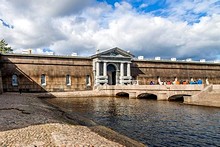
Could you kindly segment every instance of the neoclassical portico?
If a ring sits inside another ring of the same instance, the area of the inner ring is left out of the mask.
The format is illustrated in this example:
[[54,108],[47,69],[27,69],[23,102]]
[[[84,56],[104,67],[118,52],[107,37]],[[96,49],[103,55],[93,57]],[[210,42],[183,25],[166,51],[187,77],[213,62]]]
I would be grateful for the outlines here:
[[95,54],[97,55],[92,56],[93,60],[93,72],[95,79],[95,86],[100,85],[106,85],[104,84],[113,85],[122,85],[131,84],[132,77],[131,76],[131,60],[133,56],[133,55],[118,48],[115,48],[102,52]]

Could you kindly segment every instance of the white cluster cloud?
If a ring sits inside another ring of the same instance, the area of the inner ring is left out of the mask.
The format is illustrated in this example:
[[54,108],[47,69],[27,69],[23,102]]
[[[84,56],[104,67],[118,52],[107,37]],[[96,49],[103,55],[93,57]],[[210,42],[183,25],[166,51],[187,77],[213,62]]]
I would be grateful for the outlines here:
[[[144,3],[137,8],[135,8],[127,2],[116,3],[112,6],[106,3],[98,2],[90,0],[65,0],[61,1],[47,0],[41,0],[37,1],[33,0],[2,0],[0,7],[0,18],[6,21],[15,27],[10,29],[0,25],[0,39],[4,39],[11,45],[15,52],[19,52],[24,49],[32,48],[34,53],[43,53],[43,48],[48,48],[58,54],[62,54],[71,55],[72,52],[76,52],[80,55],[88,56],[94,54],[96,49],[108,49],[116,46],[129,51],[137,56],[142,55],[148,58],[152,58],[159,55],[163,58],[168,58],[175,57],[183,59],[188,58],[214,60],[219,59],[220,55],[220,13],[218,7],[217,1],[213,0],[201,0],[194,2],[187,0],[180,3],[176,1],[167,1],[169,7],[163,10],[166,15],[162,16],[156,16],[152,13],[139,12],[137,9],[147,8],[149,3]],[[202,13],[207,14],[197,18]],[[197,22],[191,21],[197,19]]]

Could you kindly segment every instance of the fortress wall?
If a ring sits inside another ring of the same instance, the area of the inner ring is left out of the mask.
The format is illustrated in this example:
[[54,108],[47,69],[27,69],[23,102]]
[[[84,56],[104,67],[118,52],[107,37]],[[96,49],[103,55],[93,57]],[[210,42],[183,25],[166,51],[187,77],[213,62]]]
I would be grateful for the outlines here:
[[[53,56],[31,55],[23,55],[11,54],[9,55],[2,55],[1,60],[2,82],[4,92],[5,91],[19,91],[20,88],[24,91],[38,92],[51,91],[67,91],[88,90],[92,89],[94,82],[94,78],[92,68],[92,60],[89,58],[61,56]],[[131,74],[133,78],[139,80],[139,85],[148,85],[152,81],[157,82],[158,75],[161,79],[161,81],[174,81],[174,78],[177,77],[179,81],[189,81],[191,77],[195,80],[202,79],[205,84],[205,78],[208,77],[210,84],[220,84],[220,64],[209,63],[191,62],[181,62],[161,61],[133,60],[131,67]],[[18,85],[13,87],[12,82],[12,75],[15,74],[18,76]],[[46,75],[46,86],[41,86],[41,77],[42,73]],[[66,76],[68,73],[71,77],[71,85],[66,85]],[[86,85],[86,78],[89,74],[91,86]]]
[[3,92],[3,88],[2,77],[1,69],[2,71],[1,66],[2,68],[1,62],[1,58],[2,58],[0,53],[0,94],[4,93]]
[[220,84],[220,64],[214,63],[210,63],[190,62],[186,62],[158,61],[150,61],[136,60],[132,62],[131,70],[132,74],[132,76],[138,80],[139,80],[139,84],[148,84],[151,82],[149,81],[154,81],[156,84],[158,75],[162,81],[173,81],[176,76],[180,82],[180,80],[185,81],[189,81],[191,77],[195,80],[198,80],[199,78],[203,80],[203,83],[205,83],[206,76],[209,80],[209,83],[216,84]]
[[[89,75],[92,84],[93,80],[92,69],[92,64],[91,60],[87,58],[73,57],[60,57],[58,56],[54,57],[47,56],[15,55],[3,55],[2,58],[2,69],[3,83],[3,87],[4,91],[19,91],[20,88],[24,91],[38,92],[51,91],[67,91],[84,90],[91,89],[91,86],[86,86],[86,76]],[[12,86],[12,75],[15,74],[18,76],[18,86]],[[41,77],[42,73],[46,75],[46,86],[41,86]],[[71,85],[66,85],[66,76],[68,73],[71,77]]]
[[3,92],[3,87],[2,80],[1,69],[0,72],[0,94],[4,93]]

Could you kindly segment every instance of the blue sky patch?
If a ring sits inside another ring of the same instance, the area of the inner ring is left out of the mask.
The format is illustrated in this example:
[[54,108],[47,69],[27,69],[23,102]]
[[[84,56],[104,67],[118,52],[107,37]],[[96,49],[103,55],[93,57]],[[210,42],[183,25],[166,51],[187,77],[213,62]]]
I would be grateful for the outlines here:
[[[162,0],[122,0],[96,0],[99,2],[105,2],[110,5],[112,5],[114,8],[114,5],[117,1],[118,3],[125,2],[129,3],[137,12],[149,14],[156,16],[163,17],[168,18],[166,17],[175,16],[180,20],[189,22],[187,23],[190,24],[197,23],[199,22],[201,17],[207,16],[207,12],[201,12],[195,13],[193,8],[191,9],[183,8],[185,7],[181,4],[185,2],[176,0],[172,1]],[[175,9],[177,6],[182,7],[184,12],[186,13],[179,16],[176,14]],[[212,5],[214,5],[217,7],[220,3],[220,2],[216,2]],[[193,1],[189,3],[196,5],[196,2],[193,2]]]
[[2,25],[8,28],[13,29],[14,27],[14,26],[7,23],[2,19],[0,19],[0,20],[2,23]]

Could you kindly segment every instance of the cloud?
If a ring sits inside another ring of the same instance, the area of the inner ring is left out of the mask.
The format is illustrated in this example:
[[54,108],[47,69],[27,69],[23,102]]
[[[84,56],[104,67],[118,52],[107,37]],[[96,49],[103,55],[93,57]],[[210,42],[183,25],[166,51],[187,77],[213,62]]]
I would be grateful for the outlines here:
[[33,0],[18,0],[20,1],[14,0],[7,0],[9,1],[3,0],[3,2],[6,6],[3,8],[16,13],[18,14],[16,15],[23,15],[26,17],[59,17],[63,16],[70,15],[73,13],[76,13],[80,11],[85,7],[93,3],[95,1],[91,0],[67,0],[58,1],[54,0],[46,0],[48,1],[42,0],[37,0],[39,1]]
[[[15,26],[13,30],[4,28],[0,26],[0,38],[4,38],[17,53],[24,49],[32,48],[34,53],[44,53],[46,47],[57,54],[70,55],[74,52],[86,56],[94,54],[97,48],[103,50],[117,46],[132,53],[137,56],[142,55],[148,58],[152,58],[159,56],[166,58],[176,57],[181,59],[192,58],[197,60],[203,58],[210,60],[219,59],[220,55],[220,22],[219,3],[215,4],[216,1],[206,1],[202,0],[193,2],[188,0],[182,2],[168,0],[166,3],[167,7],[159,10],[164,14],[160,15],[150,12],[148,13],[140,11],[130,3],[124,1],[114,3],[114,6],[104,2],[99,2],[88,0],[83,1],[79,0],[72,1],[70,0],[58,1],[50,0],[46,1],[42,0],[37,1],[33,0],[28,1],[24,0],[17,1],[15,0],[4,0],[0,5],[0,17],[11,24]],[[146,3],[146,1],[142,1],[141,4],[156,4],[154,3]]]
[[138,7],[141,9],[148,7],[147,6],[149,5],[145,3],[142,4]]
[[[15,0],[11,0],[5,1],[0,5],[0,11],[1,9],[0,15],[10,22],[14,23],[15,29],[12,31],[8,31],[0,27],[2,33],[0,37],[6,39],[15,49],[22,48],[41,48],[49,46],[55,42],[64,39],[66,39],[62,32],[58,32],[57,24],[54,23],[56,19],[80,12],[83,7],[86,7],[93,1],[87,0],[82,1],[80,0],[69,1],[71,0],[58,1],[50,0],[46,1],[42,0],[37,1],[33,0],[28,1],[24,0],[17,1]],[[3,13],[7,11],[9,13]]]
[[215,3],[219,0],[194,0],[196,1],[188,0],[181,1],[177,0],[167,0],[167,8],[165,8],[163,12],[166,13],[167,16],[176,20],[184,20],[190,23],[198,22],[201,17],[206,16],[210,16],[214,14],[219,14],[220,12],[220,5],[217,3]]

